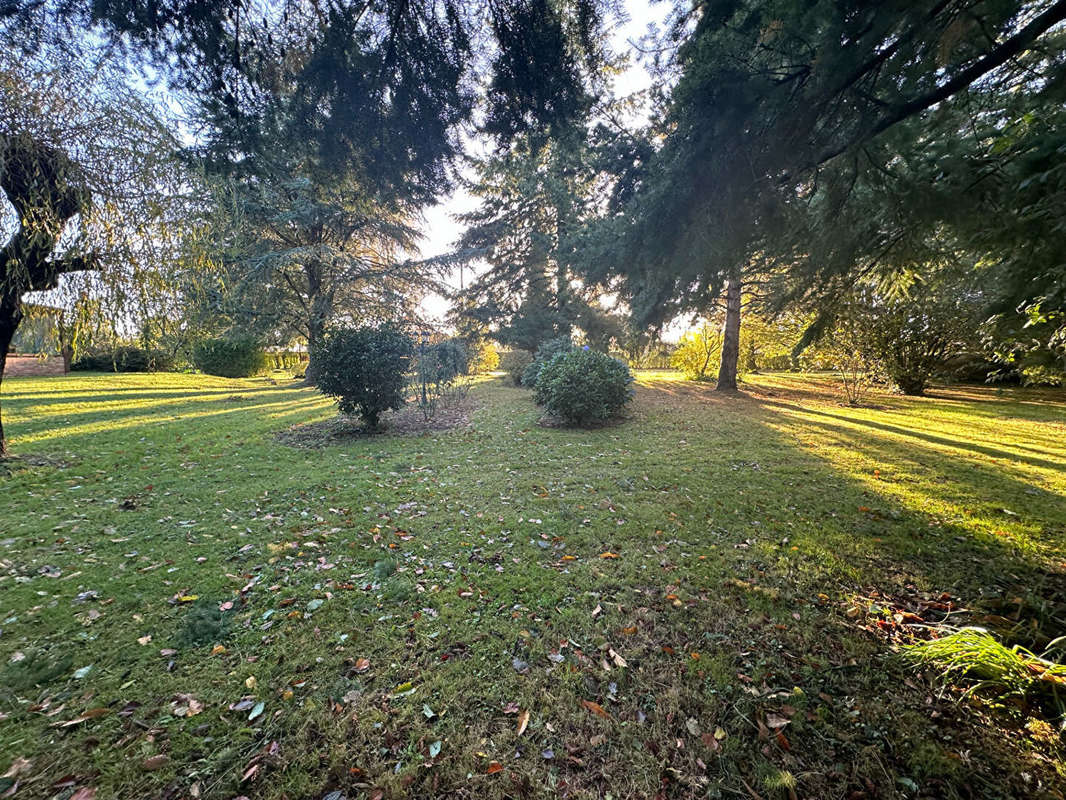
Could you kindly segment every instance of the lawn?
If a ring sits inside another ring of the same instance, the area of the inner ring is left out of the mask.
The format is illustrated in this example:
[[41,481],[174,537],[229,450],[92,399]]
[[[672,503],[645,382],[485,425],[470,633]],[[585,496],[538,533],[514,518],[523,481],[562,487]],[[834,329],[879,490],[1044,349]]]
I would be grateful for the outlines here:
[[750,378],[739,398],[725,398],[667,373],[647,373],[623,423],[590,431],[542,427],[529,393],[492,378],[476,385],[470,425],[421,435],[357,437],[313,449],[279,442],[278,432],[335,415],[331,403],[292,382],[179,375],[92,375],[4,381],[4,414],[18,460],[0,470],[0,771],[17,798],[270,798],[515,797],[632,798],[1061,798],[1066,796],[1066,762],[1054,709],[948,684],[903,662],[898,647],[937,624],[978,624],[1039,653],[1066,630],[1066,401],[1062,393],[980,387],[938,389],[925,399],[876,394],[863,410],[840,406],[828,377],[775,374]]

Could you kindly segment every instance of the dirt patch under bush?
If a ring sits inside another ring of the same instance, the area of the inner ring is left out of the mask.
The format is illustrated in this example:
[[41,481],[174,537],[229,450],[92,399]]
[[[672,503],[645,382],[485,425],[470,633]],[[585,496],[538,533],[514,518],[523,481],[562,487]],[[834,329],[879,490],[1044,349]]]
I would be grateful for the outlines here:
[[277,434],[276,439],[287,446],[315,449],[329,446],[360,438],[390,436],[419,435],[462,427],[470,425],[471,415],[478,405],[468,397],[459,406],[439,408],[428,420],[416,405],[408,405],[397,411],[391,411],[382,415],[382,426],[375,430],[367,430],[360,420],[341,415],[318,422],[295,425]]

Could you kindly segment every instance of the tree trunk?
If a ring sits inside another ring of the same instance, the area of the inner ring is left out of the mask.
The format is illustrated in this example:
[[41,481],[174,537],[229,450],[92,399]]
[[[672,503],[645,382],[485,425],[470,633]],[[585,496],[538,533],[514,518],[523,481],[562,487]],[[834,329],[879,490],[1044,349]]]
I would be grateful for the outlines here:
[[719,374],[716,391],[733,392],[737,391],[737,371],[739,351],[739,342],[741,319],[741,282],[736,279],[729,279],[726,283],[726,314],[723,335],[722,351]]
[[[2,390],[3,373],[6,366],[7,356],[16,331],[22,318],[22,311],[19,297],[15,297],[13,302],[9,302],[11,298],[5,297],[0,302],[0,390]],[[0,409],[0,460],[8,454],[3,426],[2,409]]]
[[332,317],[335,287],[327,284],[321,265],[313,262],[304,266],[307,283],[307,340],[309,360],[305,373],[305,382],[309,385],[317,385],[318,371],[315,355],[315,349],[323,340],[328,323]]
[[315,355],[315,351],[317,347],[321,342],[324,332],[324,323],[312,317],[308,322],[308,334],[307,338],[308,354],[308,360],[304,377],[305,383],[312,386],[316,385],[318,377],[317,361]]
[[[50,260],[67,222],[90,206],[91,196],[80,172],[66,154],[28,136],[0,134],[0,188],[17,213],[18,229],[0,250],[0,385],[9,347],[23,316],[21,301],[24,292],[55,289],[62,274],[97,268],[88,257],[78,256]],[[0,458],[8,453],[0,419]]]

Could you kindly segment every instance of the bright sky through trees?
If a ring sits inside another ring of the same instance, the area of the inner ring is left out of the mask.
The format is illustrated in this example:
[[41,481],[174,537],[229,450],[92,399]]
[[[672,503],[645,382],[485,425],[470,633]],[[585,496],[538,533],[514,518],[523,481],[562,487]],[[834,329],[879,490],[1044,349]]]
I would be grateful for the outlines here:
[[[651,24],[660,25],[669,11],[670,5],[649,0],[626,0],[625,7],[629,19],[616,27],[612,33],[612,49],[619,54],[628,54],[630,62],[627,70],[615,80],[614,88],[617,95],[622,96],[648,89],[652,77],[638,59],[639,53],[636,46]],[[455,221],[454,216],[474,210],[476,202],[461,186],[449,198],[425,212],[424,237],[421,246],[421,256],[427,258],[449,253],[462,232],[462,226]],[[443,296],[432,295],[423,302],[422,307],[428,316],[435,319],[442,319],[450,305]],[[459,270],[456,268],[449,282],[458,289],[459,283]],[[475,151],[483,147],[483,143],[473,141],[472,146]],[[464,267],[466,283],[470,274],[470,267]]]

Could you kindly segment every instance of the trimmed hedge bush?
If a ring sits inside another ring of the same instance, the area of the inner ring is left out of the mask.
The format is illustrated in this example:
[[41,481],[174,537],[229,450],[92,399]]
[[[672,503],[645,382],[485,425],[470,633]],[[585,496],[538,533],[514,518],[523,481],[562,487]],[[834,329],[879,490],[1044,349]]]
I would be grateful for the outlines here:
[[633,396],[633,378],[626,364],[603,353],[586,349],[573,349],[557,353],[539,372],[535,389],[535,402],[544,406],[547,412],[571,424],[585,424],[604,421],[616,416]]
[[515,386],[522,386],[522,378],[523,374],[527,368],[533,361],[533,355],[525,350],[513,350],[503,353],[499,360],[499,367],[508,374]]
[[572,342],[568,337],[558,337],[542,343],[537,350],[533,360],[522,373],[521,385],[531,388],[536,386],[540,370],[559,353],[571,351],[575,348]]
[[260,345],[253,337],[240,337],[207,339],[198,343],[193,350],[193,363],[196,368],[207,374],[232,378],[250,377],[266,371],[269,365],[268,356]]
[[317,388],[323,393],[337,398],[340,411],[346,415],[358,415],[367,427],[374,429],[379,427],[381,414],[386,411],[399,409],[404,404],[407,384],[407,374],[414,351],[413,343],[408,336],[393,326],[385,325],[380,327],[368,327],[334,330],[328,333],[312,355],[317,371]]
[[71,370],[82,371],[129,372],[169,371],[174,367],[173,359],[169,355],[159,352],[149,353],[140,347],[121,346],[112,351],[105,351],[83,355],[71,364]]

